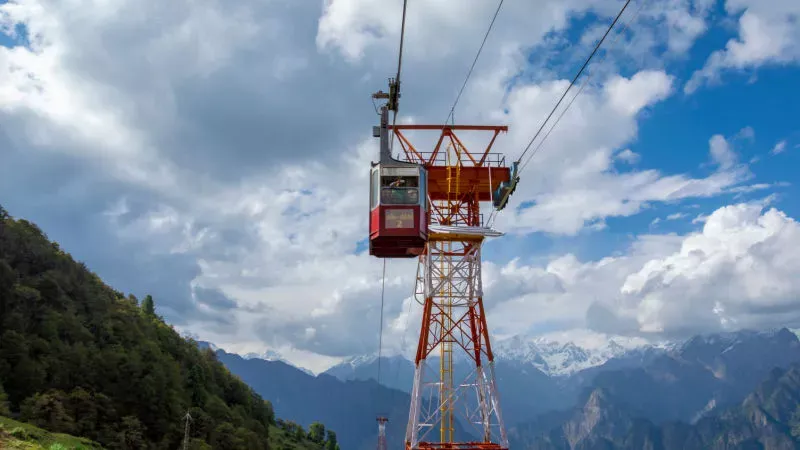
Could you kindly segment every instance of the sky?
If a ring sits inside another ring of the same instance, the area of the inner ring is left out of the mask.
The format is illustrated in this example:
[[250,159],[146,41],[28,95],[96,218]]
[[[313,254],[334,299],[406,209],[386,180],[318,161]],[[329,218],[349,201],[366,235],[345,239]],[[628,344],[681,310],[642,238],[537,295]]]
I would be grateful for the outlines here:
[[[273,351],[295,364],[318,372],[348,357],[376,352],[380,319],[381,261],[366,254],[369,161],[377,159],[378,144],[370,131],[378,120],[370,98],[396,71],[402,1],[192,0],[0,0],[0,202],[13,216],[31,220],[118,291],[155,297],[158,313],[183,333],[240,353]],[[797,170],[800,159],[800,3],[794,0],[633,0],[584,75],[584,89],[522,172],[520,185],[494,226],[507,234],[484,244],[484,298],[490,330],[496,340],[519,335],[598,346],[610,338],[657,341],[719,331],[800,325],[800,236]],[[456,123],[509,125],[494,146],[510,160],[518,157],[624,2],[617,0],[506,0],[455,112]],[[447,116],[498,4],[492,0],[409,0],[398,122],[441,123]],[[411,298],[417,261],[392,260],[387,263],[384,352],[413,352],[422,310]],[[435,135],[412,135],[417,147],[429,146]],[[461,135],[470,146],[482,145],[484,136]]]

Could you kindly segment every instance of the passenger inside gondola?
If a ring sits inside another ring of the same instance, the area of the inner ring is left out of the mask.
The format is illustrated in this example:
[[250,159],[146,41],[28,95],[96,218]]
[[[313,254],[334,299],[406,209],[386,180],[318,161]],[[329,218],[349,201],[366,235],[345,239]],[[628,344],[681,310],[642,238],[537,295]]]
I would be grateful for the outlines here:
[[381,201],[382,204],[402,205],[414,205],[419,204],[418,177],[414,176],[382,176]]

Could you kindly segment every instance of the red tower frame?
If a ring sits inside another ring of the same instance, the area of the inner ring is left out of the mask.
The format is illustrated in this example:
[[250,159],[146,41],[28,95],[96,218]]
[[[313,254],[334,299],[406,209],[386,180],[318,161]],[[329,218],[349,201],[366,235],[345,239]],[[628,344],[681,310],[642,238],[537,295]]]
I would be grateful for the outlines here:
[[[499,133],[508,131],[506,126],[398,125],[390,128],[398,139],[407,161],[424,165],[428,172],[428,191],[430,216],[428,241],[419,261],[416,292],[417,301],[423,305],[423,316],[415,362],[415,375],[405,443],[406,449],[485,449],[499,450],[508,448],[508,440],[502,418],[494,375],[493,358],[483,304],[480,249],[485,238],[501,234],[484,226],[479,206],[481,201],[490,201],[501,182],[508,182],[512,175],[501,154],[492,153],[491,149]],[[419,152],[404,134],[404,130],[414,131],[435,130],[441,132],[432,152]],[[494,133],[484,150],[478,153],[470,152],[455,131],[488,131]],[[462,381],[455,383],[453,369],[453,351],[463,350],[474,365],[474,370]],[[455,434],[456,412],[465,412],[462,423],[473,425],[479,440],[458,443]],[[425,362],[439,349],[439,377],[431,377]],[[465,394],[472,388],[477,395],[470,401]],[[440,431],[438,440],[429,434],[436,428]]]

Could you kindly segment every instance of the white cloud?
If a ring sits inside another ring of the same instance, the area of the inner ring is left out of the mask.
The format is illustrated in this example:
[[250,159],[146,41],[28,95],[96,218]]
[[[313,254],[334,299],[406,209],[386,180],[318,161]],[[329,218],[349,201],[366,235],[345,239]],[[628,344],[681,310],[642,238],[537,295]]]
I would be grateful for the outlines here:
[[629,149],[626,149],[616,154],[616,158],[627,163],[631,164],[635,164],[640,161],[641,156],[637,153],[634,152]]
[[[524,233],[535,231],[569,235],[577,234],[588,224],[606,217],[635,215],[652,202],[669,202],[695,197],[711,197],[728,191],[751,176],[748,167],[736,164],[737,156],[723,136],[715,135],[709,142],[711,156],[720,168],[705,178],[690,178],[684,175],[663,175],[655,170],[649,170],[615,173],[610,169],[611,153],[607,148],[591,147],[605,145],[618,146],[631,137],[623,134],[610,138],[606,135],[590,136],[572,131],[580,128],[580,123],[565,123],[567,127],[547,151],[552,153],[540,157],[522,177],[526,180],[512,206],[530,197],[536,203],[518,211],[507,211],[499,216],[497,223],[509,230]],[[600,109],[594,111],[585,107],[591,114],[590,123],[601,127],[604,120],[621,120],[611,111]],[[631,134],[636,122],[630,119],[617,124],[618,128],[629,128]],[[574,114],[587,115],[583,110]],[[608,125],[604,130],[617,129]]]
[[667,216],[666,220],[678,220],[687,216],[687,214],[683,213],[674,213]]
[[[135,280],[168,280],[174,288],[154,295],[170,320],[187,320],[179,326],[232,351],[263,353],[266,346],[316,371],[346,355],[373,351],[377,343],[381,263],[354,249],[366,236],[367,163],[376,156],[376,142],[368,134],[376,120],[367,95],[385,87],[385,78],[393,75],[399,28],[398,4],[368,0],[339,0],[322,5],[288,0],[244,1],[232,6],[220,1],[24,1],[0,5],[0,26],[7,30],[22,22],[30,33],[32,47],[0,48],[0,120],[19,149],[12,169],[0,167],[0,175],[14,176],[19,193],[45,180],[56,194],[40,194],[50,202],[63,202],[75,218],[106,204],[102,223],[114,238],[96,244],[112,254],[122,242],[135,252],[139,266],[123,266],[147,274]],[[498,218],[498,227],[521,233],[540,231],[567,235],[606,227],[605,218],[634,215],[652,203],[718,195],[748,177],[747,170],[732,163],[702,179],[648,169],[616,172],[614,160],[635,164],[641,156],[628,149],[646,112],[674,93],[674,79],[662,66],[648,64],[626,76],[600,70],[527,169],[509,210]],[[592,10],[608,20],[619,6],[594,0],[506,2],[456,114],[456,121],[508,123],[511,131],[495,144],[510,159],[518,155],[569,81],[545,69],[534,81],[525,78],[530,50],[553,51],[539,46],[547,32],[562,32],[571,19]],[[585,264],[572,255],[558,255],[542,268],[486,262],[490,326],[503,333],[547,319],[565,330],[583,327],[589,305],[619,291],[607,279],[620,280],[659,251],[679,245],[677,236],[640,237],[630,255]],[[497,4],[479,1],[454,16],[452,0],[421,7],[410,1],[403,76],[402,120],[439,122],[444,118]],[[634,36],[649,36],[639,54],[665,46],[678,56],[704,31],[709,2],[674,0],[645,11],[633,29]],[[395,345],[405,335],[413,345],[420,312],[409,296],[415,273],[415,261],[390,261],[387,281],[385,342]],[[529,306],[541,308],[541,317],[533,320],[518,313]],[[85,170],[79,176],[54,165],[66,161]],[[527,200],[535,205],[514,214],[512,209]],[[479,137],[462,136],[469,147],[478,144]],[[181,309],[192,307],[204,313],[186,316]],[[156,275],[152,260],[165,261]],[[583,58],[586,49],[575,47],[574,53]]]
[[[797,301],[800,290],[796,275],[800,269],[800,260],[793,250],[800,242],[800,224],[774,208],[766,209],[763,201],[721,207],[707,217],[702,230],[685,235],[640,236],[625,254],[582,263],[573,254],[558,257],[541,266],[520,264],[516,260],[501,268],[488,267],[491,275],[487,296],[510,299],[498,303],[489,311],[490,325],[497,333],[505,336],[547,329],[557,320],[561,330],[593,329],[601,333],[642,337],[657,341],[667,337],[685,337],[693,333],[733,329],[786,326],[800,322],[800,312]],[[520,310],[536,311],[535,316],[519,315]],[[539,331],[543,334],[558,335],[559,333]]]
[[771,151],[773,155],[781,153],[785,151],[787,145],[787,141],[785,140],[781,140],[775,145]]
[[754,129],[750,126],[747,126],[743,128],[736,134],[735,138],[739,139],[743,139],[753,141],[755,138],[755,133]]
[[737,157],[724,137],[720,135],[713,135],[709,142],[711,157],[723,170],[731,167],[737,162]]
[[[680,236],[643,236],[633,243],[624,256],[606,257],[596,261],[581,262],[573,253],[555,257],[543,265],[523,265],[516,259],[504,267],[497,267],[488,263],[486,270],[487,298],[498,299],[488,312],[490,329],[499,335],[510,336],[529,333],[544,334],[554,334],[550,329],[557,323],[557,330],[575,330],[591,328],[598,332],[617,335],[637,332],[635,323],[620,323],[612,312],[604,315],[600,311],[612,311],[618,308],[619,290],[624,279],[656,255],[661,255],[679,248]],[[537,311],[532,315],[520,314],[519,311]]]
[[710,55],[703,68],[695,72],[683,88],[686,93],[692,93],[705,82],[719,82],[720,73],[726,70],[739,70],[754,69],[764,65],[781,65],[797,63],[800,59],[800,22],[796,19],[800,13],[800,3],[794,0],[775,0],[771,1],[753,0],[726,0],[725,6],[728,14],[733,15],[741,14],[738,23],[738,37],[728,41],[725,49],[716,51]]
[[800,285],[794,276],[800,268],[800,260],[792,250],[800,239],[800,225],[775,208],[764,211],[761,204],[739,204],[720,208],[709,216],[701,232],[686,236],[679,251],[647,262],[639,271],[628,276],[621,290],[628,306],[622,311],[625,316],[635,318],[641,332],[682,333],[704,329],[725,329],[733,327],[751,327],[780,326],[797,321],[800,317],[797,307]]
[[655,71],[643,71],[637,73],[629,79],[617,76],[607,82],[605,89],[608,100],[613,109],[625,116],[634,116],[644,108],[666,98],[671,93],[673,81],[672,77],[663,72]]

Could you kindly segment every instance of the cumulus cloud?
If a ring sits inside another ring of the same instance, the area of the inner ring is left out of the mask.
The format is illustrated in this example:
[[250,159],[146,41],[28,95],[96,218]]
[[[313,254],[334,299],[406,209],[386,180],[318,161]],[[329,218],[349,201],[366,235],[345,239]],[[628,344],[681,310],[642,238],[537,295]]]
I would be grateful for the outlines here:
[[685,237],[679,251],[647,262],[639,271],[628,276],[621,289],[628,307],[623,310],[625,316],[636,319],[643,333],[683,333],[704,330],[774,326],[796,323],[800,317],[796,307],[800,286],[792,275],[800,269],[800,260],[792,250],[800,237],[800,227],[797,222],[774,208],[764,211],[762,204],[737,204],[718,209],[708,217],[702,231]]
[[[557,320],[561,329],[572,330],[588,329],[609,335],[623,335],[656,341],[667,338],[681,338],[700,332],[797,325],[800,321],[797,303],[800,287],[795,275],[800,269],[800,260],[793,250],[800,241],[800,225],[784,213],[761,202],[722,206],[707,217],[701,230],[684,235],[654,235],[638,237],[625,254],[593,261],[581,261],[571,254],[555,258],[543,266],[519,264],[516,260],[501,268],[491,268],[490,295],[511,299],[498,303],[489,312],[495,329],[502,335],[536,332],[547,334],[553,321]],[[521,318],[520,310],[536,312]]]
[[[5,205],[12,213],[35,220],[117,288],[155,296],[159,312],[179,327],[232,351],[263,353],[265,346],[304,366],[320,369],[342,357],[375,350],[380,312],[381,263],[365,255],[367,163],[376,156],[376,143],[368,132],[377,119],[367,97],[393,75],[399,28],[398,4],[366,0],[339,0],[322,4],[289,0],[246,1],[231,5],[218,0],[194,1],[61,2],[27,0],[0,5],[0,29],[7,33],[26,30],[30,46],[0,47],[0,134],[4,163],[0,168],[0,193],[12,192]],[[626,149],[636,137],[639,120],[674,92],[675,79],[664,68],[645,65],[624,75],[600,70],[526,171],[509,210],[498,218],[498,227],[520,233],[542,231],[568,235],[601,228],[606,217],[634,215],[650,203],[716,195],[744,180],[748,172],[731,163],[702,179],[650,169],[617,171],[614,164],[639,162],[639,155]],[[615,14],[619,5],[591,0],[506,3],[456,114],[456,121],[508,123],[511,131],[495,144],[510,159],[518,154],[567,84],[572,72],[544,71],[538,79],[527,78],[531,52],[552,50],[546,36],[566,36],[570,20],[593,12],[605,21]],[[606,279],[620,279],[654,255],[652,248],[676,247],[677,237],[641,237],[623,268],[610,259],[585,263],[570,255],[558,255],[543,267],[486,262],[487,303],[499,334],[541,323],[519,314],[520,308],[537,307],[550,330],[584,328],[590,304],[616,296],[619,287],[596,288]],[[409,7],[400,120],[437,123],[444,119],[496,5],[481,1],[453,16],[453,1]],[[671,0],[644,11],[627,36],[648,36],[646,51],[667,46],[677,56],[705,30],[708,1]],[[385,327],[390,345],[414,338],[420,311],[411,297],[416,262],[391,260],[387,269]],[[609,315],[595,305],[593,325]],[[463,136],[468,145],[478,145],[480,137]],[[587,278],[598,286],[581,284]]]
[[[566,330],[583,330],[590,328],[597,332],[618,335],[638,332],[637,322],[618,314],[621,307],[619,290],[625,278],[657,255],[669,254],[680,247],[681,236],[669,235],[640,236],[623,255],[605,257],[595,261],[581,261],[573,254],[557,256],[542,264],[522,264],[517,258],[501,268],[488,263],[486,271],[487,297],[501,299],[489,309],[490,326],[499,336],[510,336],[527,333],[546,334]],[[519,311],[530,311],[532,314],[520,314]]]
[[793,0],[776,0],[767,2],[758,0],[726,0],[725,5],[726,12],[730,15],[739,15],[738,24],[738,36],[728,41],[724,49],[712,52],[702,69],[695,72],[684,87],[684,92],[691,93],[707,82],[719,82],[721,72],[728,70],[736,70],[740,71],[757,68],[764,65],[776,65],[795,64],[800,60],[800,24],[797,19],[800,14],[800,4]]

